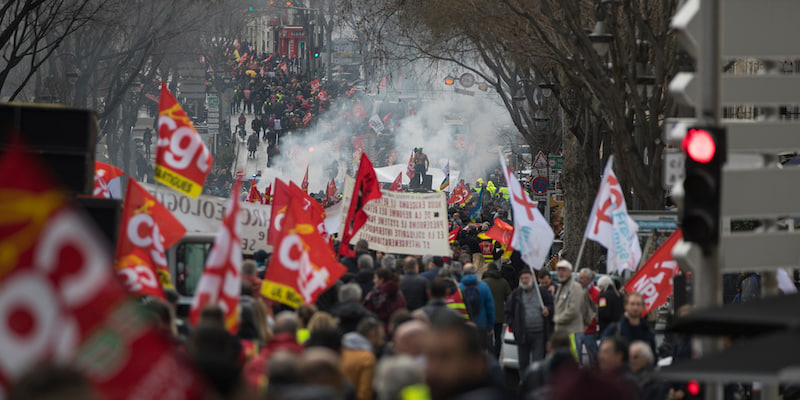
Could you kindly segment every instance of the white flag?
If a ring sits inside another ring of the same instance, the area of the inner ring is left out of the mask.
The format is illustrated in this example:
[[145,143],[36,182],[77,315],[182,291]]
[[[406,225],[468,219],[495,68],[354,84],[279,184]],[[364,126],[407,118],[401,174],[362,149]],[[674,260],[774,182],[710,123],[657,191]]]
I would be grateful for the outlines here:
[[512,238],[511,247],[520,251],[522,260],[532,268],[540,270],[545,262],[549,257],[549,251],[552,245],[555,234],[546,219],[539,211],[535,204],[523,190],[515,175],[509,171],[501,154],[500,161],[508,187],[513,213],[513,220],[514,232]]
[[385,128],[383,123],[379,116],[378,115],[374,115],[369,119],[368,123],[375,133],[380,133]]
[[641,250],[637,234],[639,225],[629,216],[621,187],[612,169],[613,157],[611,157],[606,165],[600,187],[591,212],[584,236],[599,243],[608,250],[607,261],[607,272],[616,271],[620,273],[625,269],[629,269],[635,271],[641,257]]

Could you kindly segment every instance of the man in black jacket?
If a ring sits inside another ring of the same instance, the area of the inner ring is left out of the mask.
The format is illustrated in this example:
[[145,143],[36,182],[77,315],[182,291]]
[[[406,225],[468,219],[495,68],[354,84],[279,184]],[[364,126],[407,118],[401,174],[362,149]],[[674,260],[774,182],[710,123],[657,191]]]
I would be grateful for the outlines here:
[[376,318],[375,314],[366,309],[361,303],[362,299],[362,292],[360,286],[354,283],[350,283],[341,286],[339,290],[338,297],[339,302],[332,307],[331,314],[339,319],[339,327],[343,335],[344,334],[355,331],[358,324],[363,318],[369,317]]
[[610,325],[619,321],[623,314],[623,300],[621,295],[617,290],[611,278],[605,276],[598,279],[598,287],[600,290],[600,294],[598,298],[598,332],[603,333]]
[[519,279],[519,287],[509,296],[505,309],[505,317],[517,343],[519,370],[524,372],[531,362],[543,359],[545,355],[545,345],[547,338],[547,318],[554,313],[553,302],[548,305],[544,303],[543,293],[535,287],[535,282],[530,269],[525,269],[520,272]]
[[406,300],[407,310],[413,311],[425,305],[428,299],[427,292],[429,281],[418,274],[418,265],[415,257],[407,256],[403,263],[403,270],[404,274],[400,276],[400,289]]

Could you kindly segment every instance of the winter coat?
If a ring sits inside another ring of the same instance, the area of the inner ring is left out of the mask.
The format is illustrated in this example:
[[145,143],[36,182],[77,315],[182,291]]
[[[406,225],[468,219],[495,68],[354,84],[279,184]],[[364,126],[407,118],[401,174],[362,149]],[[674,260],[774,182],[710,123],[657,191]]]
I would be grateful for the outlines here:
[[463,276],[462,280],[459,286],[465,303],[469,302],[467,301],[465,289],[469,286],[476,285],[481,295],[481,306],[476,315],[471,316],[471,320],[477,325],[479,329],[486,330],[491,330],[494,328],[495,312],[494,302],[490,288],[485,282],[479,282],[476,274],[468,274]]
[[361,287],[362,291],[362,300],[373,290],[374,286],[374,270],[366,268],[358,271],[354,279],[357,284]]
[[429,281],[431,281],[437,277],[441,269],[440,267],[436,267],[434,268],[426,271],[418,275],[423,278]]
[[408,310],[413,311],[425,305],[428,299],[427,292],[428,284],[429,284],[428,280],[416,274],[405,274],[401,276],[400,284],[400,288],[406,300]]
[[[517,343],[524,344],[526,339],[525,330],[525,310],[522,301],[522,288],[518,288],[512,292],[507,301],[505,307],[505,319],[514,336]],[[554,312],[554,306],[552,296],[547,292],[542,292],[540,287],[540,291],[542,298],[543,306],[547,308],[549,312],[549,317],[543,317],[544,323],[545,341],[552,332],[552,316]]]
[[268,361],[270,357],[275,351],[282,350],[286,350],[298,355],[302,353],[304,349],[303,346],[297,343],[295,334],[287,333],[279,333],[272,337],[264,348],[260,351],[259,355],[254,358],[245,364],[242,373],[244,379],[254,387],[263,389],[266,385],[266,379],[268,367]]
[[375,313],[379,320],[383,322],[388,337],[389,320],[393,313],[398,310],[406,307],[406,300],[399,288],[398,281],[389,280],[374,288],[368,294],[364,300],[364,305],[366,309]]
[[586,327],[583,322],[582,313],[582,308],[584,301],[585,293],[580,284],[571,277],[566,281],[562,283],[556,293],[554,322],[556,327],[553,329],[557,332],[574,333],[583,333]]
[[611,324],[602,334],[602,338],[615,335],[626,339],[628,343],[632,343],[635,341],[642,341],[649,344],[654,355],[658,354],[656,350],[655,339],[655,335],[649,323],[646,319],[642,318],[639,321],[639,325],[634,326],[630,324],[630,322],[624,314],[617,324]]
[[600,293],[598,300],[598,311],[597,315],[598,323],[598,331],[602,333],[612,324],[620,319],[624,313],[623,300],[621,294],[609,286]]
[[358,324],[363,318],[369,317],[376,318],[375,314],[366,309],[360,302],[352,301],[345,301],[334,305],[330,311],[333,316],[339,319],[339,327],[343,334],[355,331]]
[[344,335],[342,340],[341,369],[344,376],[354,386],[357,400],[371,400],[373,396],[372,384],[375,371],[376,359],[370,344],[363,336],[355,332],[351,332]]
[[511,289],[507,281],[504,279],[499,271],[491,270],[487,270],[483,275],[483,282],[489,286],[493,298],[495,311],[495,324],[501,324],[505,323],[505,309],[506,301],[511,293]]
[[448,304],[445,299],[439,298],[432,298],[426,305],[421,308],[423,312],[425,312],[431,322],[439,319],[442,315],[446,314],[450,314],[456,317],[461,317],[461,313],[448,306]]

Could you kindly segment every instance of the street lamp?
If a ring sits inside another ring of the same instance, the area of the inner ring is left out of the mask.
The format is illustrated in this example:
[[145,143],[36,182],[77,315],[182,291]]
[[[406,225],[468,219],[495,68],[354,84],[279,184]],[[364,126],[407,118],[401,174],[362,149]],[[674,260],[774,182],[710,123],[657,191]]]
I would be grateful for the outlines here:
[[533,119],[534,123],[534,127],[539,130],[543,129],[549,125],[551,120],[545,116],[544,112],[540,109],[535,112]]
[[589,38],[592,43],[593,47],[599,56],[605,57],[609,50],[609,44],[614,38],[612,34],[607,33],[606,24],[603,20],[598,20],[591,34],[589,34]]

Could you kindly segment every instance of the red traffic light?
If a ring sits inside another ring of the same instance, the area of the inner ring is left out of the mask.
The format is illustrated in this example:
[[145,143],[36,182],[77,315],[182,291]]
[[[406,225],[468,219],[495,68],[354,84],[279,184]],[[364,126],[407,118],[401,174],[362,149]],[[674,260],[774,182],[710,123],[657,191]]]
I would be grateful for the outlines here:
[[686,384],[686,388],[689,395],[694,396],[698,396],[700,392],[700,385],[697,381],[693,380],[691,381],[690,381]]
[[682,149],[693,161],[701,163],[708,163],[714,158],[716,151],[716,144],[714,139],[708,131],[703,129],[690,129],[687,133],[682,142]]

